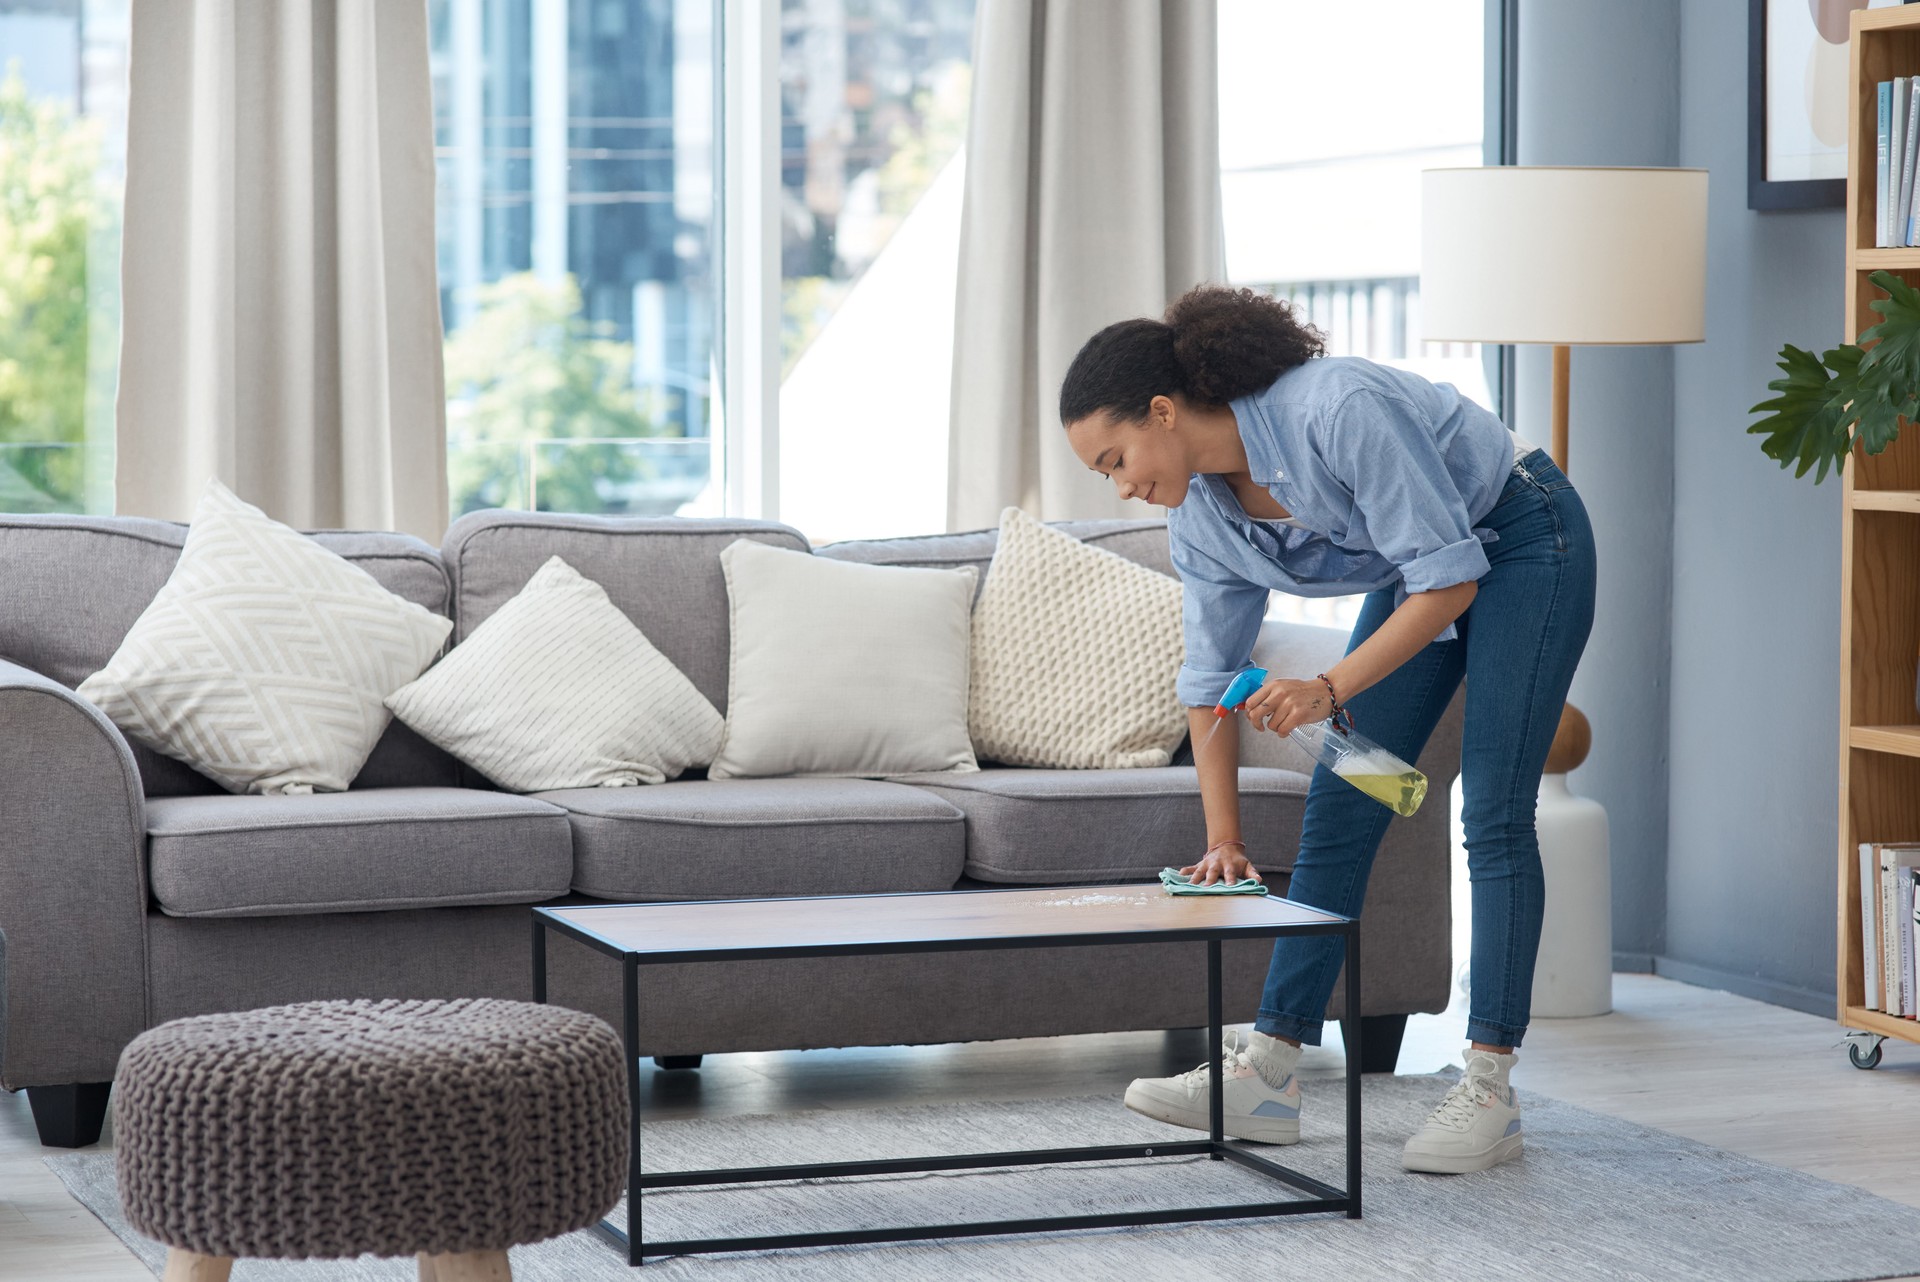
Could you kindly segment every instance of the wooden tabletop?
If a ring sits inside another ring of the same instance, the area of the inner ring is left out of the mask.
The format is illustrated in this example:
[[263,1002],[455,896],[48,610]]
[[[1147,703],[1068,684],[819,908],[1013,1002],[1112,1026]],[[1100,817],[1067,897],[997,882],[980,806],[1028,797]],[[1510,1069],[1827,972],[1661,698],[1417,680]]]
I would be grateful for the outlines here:
[[718,955],[793,956],[824,953],[921,951],[961,942],[1004,946],[1180,937],[1192,939],[1275,933],[1273,927],[1339,927],[1346,919],[1272,896],[1173,896],[1158,885],[1126,885],[582,906],[535,910],[570,932],[588,936],[609,950],[652,960],[714,958]]

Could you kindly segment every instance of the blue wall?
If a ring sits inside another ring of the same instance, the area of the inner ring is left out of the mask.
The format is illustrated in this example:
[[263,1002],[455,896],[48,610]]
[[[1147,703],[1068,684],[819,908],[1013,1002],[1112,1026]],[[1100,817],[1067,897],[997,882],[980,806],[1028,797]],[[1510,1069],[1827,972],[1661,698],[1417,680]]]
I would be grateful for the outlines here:
[[1837,873],[1840,485],[1832,478],[1818,487],[1779,469],[1746,433],[1784,342],[1823,351],[1844,336],[1844,219],[1840,209],[1757,213],[1746,210],[1746,4],[1741,0],[1686,0],[1681,6],[1680,163],[1711,169],[1707,343],[1676,350],[1673,515],[1672,713],[1665,972],[1826,1014],[1834,1013]]
[[[1839,210],[1757,213],[1746,210],[1747,20],[1746,0],[1520,0],[1518,137],[1520,164],[1686,165],[1710,170],[1707,341],[1668,349],[1576,349],[1572,363],[1571,473],[1592,511],[1602,555],[1597,627],[1572,697],[1594,720],[1595,752],[1571,783],[1605,804],[1613,824],[1615,962],[1826,1014],[1833,1010],[1837,792],[1839,485],[1816,487],[1779,470],[1745,432],[1783,342],[1822,349],[1842,338],[1843,235]],[[1520,349],[1517,428],[1544,444],[1548,374],[1544,349]]]
[[[1575,790],[1600,800],[1610,815],[1613,857],[1613,924],[1619,967],[1644,970],[1661,948],[1667,899],[1669,648],[1672,584],[1674,417],[1674,352],[1668,347],[1574,349],[1570,374],[1569,473],[1588,505],[1599,546],[1599,585],[1595,627],[1571,697],[1593,722],[1594,753],[1569,781]],[[1522,1],[1519,17],[1518,156],[1521,165],[1675,165],[1677,160],[1680,21],[1674,0],[1613,0],[1601,5]],[[1549,444],[1549,348],[1518,348],[1515,430],[1538,446]]]

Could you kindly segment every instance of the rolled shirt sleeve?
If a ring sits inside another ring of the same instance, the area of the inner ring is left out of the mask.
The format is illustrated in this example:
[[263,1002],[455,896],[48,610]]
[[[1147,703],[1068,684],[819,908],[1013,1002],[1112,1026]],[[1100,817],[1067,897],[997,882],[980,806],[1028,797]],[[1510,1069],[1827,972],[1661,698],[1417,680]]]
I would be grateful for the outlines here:
[[1397,397],[1362,387],[1347,395],[1328,419],[1324,455],[1334,475],[1350,490],[1357,510],[1364,513],[1370,538],[1378,552],[1399,569],[1407,594],[1430,591],[1480,579],[1491,569],[1483,547],[1472,529],[1469,513],[1428,425],[1419,420],[1415,406]]
[[1171,544],[1173,562],[1183,584],[1182,615],[1185,657],[1176,679],[1177,700],[1187,707],[1214,706],[1238,673],[1248,666],[1268,604],[1269,589],[1246,581],[1206,555],[1176,538]]

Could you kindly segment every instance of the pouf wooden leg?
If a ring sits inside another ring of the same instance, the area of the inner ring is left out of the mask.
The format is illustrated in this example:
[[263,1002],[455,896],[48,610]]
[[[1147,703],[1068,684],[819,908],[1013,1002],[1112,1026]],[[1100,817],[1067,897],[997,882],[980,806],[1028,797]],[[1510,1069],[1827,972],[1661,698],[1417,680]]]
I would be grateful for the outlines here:
[[169,1248],[163,1282],[227,1282],[234,1262],[232,1258],[209,1256],[176,1247]]
[[424,1253],[418,1255],[419,1282],[511,1282],[512,1272],[506,1251],[495,1250],[431,1255]]

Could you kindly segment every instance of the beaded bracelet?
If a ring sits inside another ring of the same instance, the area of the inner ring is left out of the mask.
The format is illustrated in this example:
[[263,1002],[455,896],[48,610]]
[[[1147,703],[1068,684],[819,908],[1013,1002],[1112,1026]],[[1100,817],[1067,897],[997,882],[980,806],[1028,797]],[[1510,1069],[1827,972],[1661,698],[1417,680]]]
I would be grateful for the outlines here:
[[1333,685],[1327,675],[1323,672],[1316,675],[1326,688],[1331,706],[1330,718],[1337,727],[1342,727],[1349,733],[1353,732],[1354,726],[1351,714],[1339,701]]

